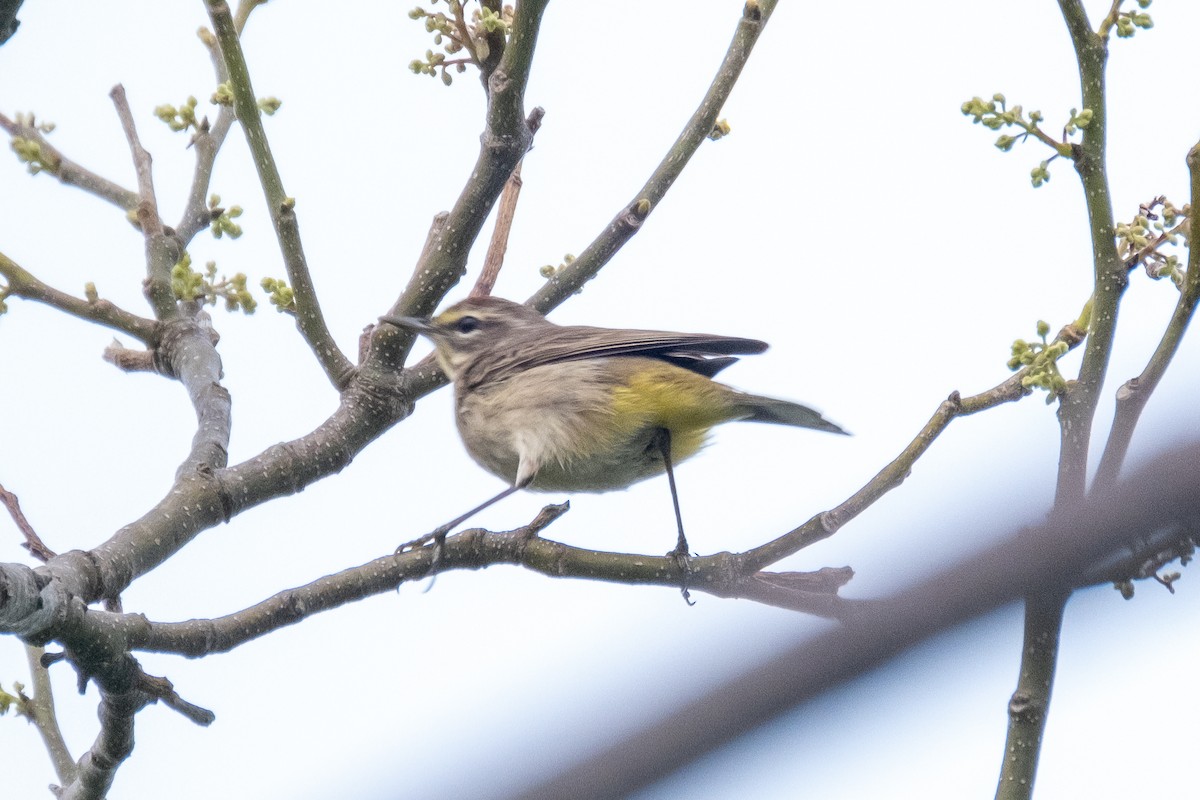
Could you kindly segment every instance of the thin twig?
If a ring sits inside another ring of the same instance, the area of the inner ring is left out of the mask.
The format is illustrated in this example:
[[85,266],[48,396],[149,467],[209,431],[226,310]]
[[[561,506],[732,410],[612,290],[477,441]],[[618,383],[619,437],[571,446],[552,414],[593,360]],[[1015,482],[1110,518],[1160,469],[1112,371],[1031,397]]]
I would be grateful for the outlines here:
[[213,216],[207,202],[215,160],[236,117],[233,111],[227,107],[222,107],[218,113],[216,122],[209,128],[197,132],[193,139],[193,148],[196,154],[196,161],[190,190],[183,214],[175,230],[177,235],[185,245],[199,232],[211,224]]
[[[522,185],[521,172],[524,159],[517,163],[505,185],[498,204],[496,220],[493,232],[480,274],[469,295],[471,297],[483,297],[491,294],[503,264],[509,238]],[[536,135],[545,112],[537,106],[529,115],[527,123],[531,135]]]
[[218,40],[234,97],[234,107],[254,160],[295,299],[297,327],[335,388],[343,390],[354,374],[355,367],[338,346],[324,319],[302,244],[294,200],[287,195],[268,142],[237,30],[228,5],[224,0],[208,0],[209,16]]
[[577,257],[573,262],[554,274],[527,302],[545,314],[583,287],[641,227],[647,216],[657,207],[696,151],[711,133],[722,108],[776,5],[776,0],[748,0],[732,40],[720,67],[706,94],[679,136],[645,184],[599,235]]
[[52,686],[47,667],[41,662],[45,652],[44,648],[27,644],[25,648],[34,692],[31,701],[31,709],[34,715],[34,723],[49,755],[58,780],[65,784],[75,779],[76,765],[63,736],[57,717]]
[[171,681],[164,677],[153,676],[142,672],[138,680],[138,687],[156,701],[160,701],[165,705],[183,716],[198,725],[206,727],[215,721],[215,714],[210,710],[201,707],[185,700],[177,693]]
[[110,94],[129,145],[136,173],[139,190],[138,221],[144,235],[149,236],[163,233],[162,223],[158,213],[152,173],[152,158],[149,152],[142,146],[123,85],[118,84],[111,90]]
[[123,86],[117,84],[110,93],[128,142],[137,175],[140,198],[137,208],[137,221],[146,243],[146,277],[144,292],[157,319],[164,320],[177,316],[179,312],[171,282],[171,270],[182,255],[182,245],[175,238],[166,236],[157,205],[152,174],[152,158],[141,144]]
[[[1200,299],[1200,243],[1192,242],[1189,236],[1190,244],[1186,277],[1173,313],[1154,352],[1140,375],[1129,380],[1117,390],[1116,409],[1109,434],[1093,484],[1092,493],[1104,492],[1115,483],[1123,464],[1141,413],[1173,359]],[[1188,152],[1187,162],[1190,173],[1191,191],[1190,215],[1195,216],[1200,206],[1200,142]],[[1200,231],[1200,225],[1189,220],[1190,230]]]
[[35,143],[40,153],[40,171],[51,174],[64,184],[78,188],[127,211],[136,209],[140,199],[139,195],[83,167],[63,154],[49,142],[37,128],[15,121],[0,113],[0,127],[14,139],[19,138]]
[[131,335],[148,346],[155,346],[160,334],[160,327],[156,321],[138,316],[118,307],[110,301],[98,297],[94,300],[78,298],[47,285],[0,252],[0,275],[8,281],[3,294],[46,304],[78,318],[94,322]]
[[6,507],[15,524],[22,533],[25,539],[22,546],[30,552],[34,557],[43,562],[47,562],[57,554],[46,546],[27,519],[21,509],[17,496],[0,485],[0,503]]
[[[942,402],[929,421],[900,454],[851,497],[831,510],[816,515],[803,525],[766,544],[740,555],[742,574],[749,574],[773,564],[805,547],[830,536],[889,491],[898,486],[910,473],[913,466],[954,418],[976,413],[1006,403],[1018,400],[1030,392],[1022,383],[1031,368],[1026,367],[998,385],[984,392],[963,399],[956,391]],[[1073,349],[1083,340],[1084,332],[1071,323],[1061,330],[1055,340]]]
[[1112,348],[1121,297],[1128,283],[1127,271],[1115,245],[1115,225],[1106,163],[1107,107],[1105,76],[1107,41],[1091,30],[1081,0],[1058,0],[1073,44],[1078,65],[1083,107],[1092,112],[1091,122],[1083,131],[1082,143],[1075,147],[1074,163],[1082,185],[1091,235],[1094,286],[1088,336],[1078,377],[1060,399],[1061,449],[1057,494],[1066,502],[1077,502],[1086,493],[1088,457],[1092,426]]

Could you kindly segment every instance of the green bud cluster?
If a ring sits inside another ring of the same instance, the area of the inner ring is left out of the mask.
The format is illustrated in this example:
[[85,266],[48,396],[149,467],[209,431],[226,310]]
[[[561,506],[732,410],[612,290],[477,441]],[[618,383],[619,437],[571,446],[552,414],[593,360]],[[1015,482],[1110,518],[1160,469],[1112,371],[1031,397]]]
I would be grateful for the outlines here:
[[1190,219],[1190,206],[1186,205],[1181,209],[1176,207],[1164,196],[1157,196],[1151,202],[1140,205],[1138,213],[1131,222],[1117,223],[1115,231],[1118,251],[1130,269],[1140,263],[1152,279],[1168,278],[1181,290],[1187,273],[1178,255],[1162,253],[1162,249],[1169,246],[1179,246],[1185,243]]
[[1009,127],[1019,128],[1020,132],[1015,134],[1002,133],[995,141],[995,146],[1003,152],[1008,152],[1017,144],[1032,136],[1054,150],[1054,155],[1043,161],[1031,171],[1031,182],[1034,188],[1040,187],[1050,179],[1049,164],[1055,157],[1072,155],[1072,147],[1067,138],[1087,128],[1093,117],[1093,112],[1089,109],[1078,110],[1073,108],[1063,130],[1062,142],[1056,141],[1043,131],[1040,126],[1045,116],[1037,110],[1026,113],[1020,104],[1009,108],[1003,93],[995,93],[990,101],[977,96],[963,103],[960,108],[963,115],[971,117],[974,124],[980,124],[994,132]]
[[277,312],[295,314],[296,310],[294,293],[284,280],[267,277],[261,280],[260,285],[262,289],[268,293],[269,302],[276,307]]
[[24,692],[25,687],[22,683],[14,681],[12,694],[0,688],[0,717],[12,710],[19,716],[23,716],[32,722],[35,718],[35,713],[32,701]]
[[200,129],[194,112],[199,101],[193,96],[189,96],[183,105],[178,107],[167,104],[157,106],[154,110],[155,116],[168,125],[172,131],[179,132],[191,128]]
[[227,209],[220,207],[221,197],[213,193],[209,200],[209,210],[211,218],[210,229],[214,237],[219,239],[226,235],[233,239],[239,238],[243,232],[242,228],[232,220],[242,215],[243,209],[235,204]]
[[171,279],[172,290],[176,298],[183,301],[198,301],[207,305],[215,305],[218,299],[224,300],[225,306],[228,311],[242,310],[245,314],[253,314],[257,307],[257,302],[248,291],[246,274],[238,273],[229,278],[222,276],[218,279],[216,263],[212,261],[207,262],[203,273],[192,270],[190,254],[185,252],[179,262],[172,268]]
[[1030,389],[1039,388],[1048,391],[1047,404],[1066,392],[1068,382],[1061,373],[1057,365],[1057,360],[1067,353],[1070,349],[1067,343],[1062,341],[1051,343],[1046,340],[1051,327],[1045,321],[1039,320],[1037,324],[1037,334],[1040,341],[1031,342],[1021,339],[1015,340],[1011,347],[1011,357],[1007,363],[1008,368],[1014,371],[1022,369],[1027,370],[1021,381],[1023,386]]
[[[511,33],[514,10],[511,5],[506,5],[498,12],[486,7],[473,9],[469,21],[466,17],[464,0],[445,0],[449,13],[427,10],[418,6],[409,12],[410,19],[425,21],[426,31],[434,35],[434,43],[441,51],[426,50],[424,59],[410,61],[409,68],[414,74],[425,74],[434,77],[440,76],[445,86],[453,83],[451,68],[458,73],[464,72],[469,64],[478,65],[490,56],[489,36],[498,33],[507,38]],[[457,58],[446,58],[461,52],[465,54]],[[431,0],[431,5],[436,5],[439,0]]]
[[218,85],[216,89],[210,97],[210,102],[215,105],[232,107],[234,103],[234,95],[231,83],[227,81]]
[[435,53],[431,50],[426,50],[426,61],[416,60],[410,61],[409,68],[414,74],[425,74],[436,77],[440,73],[443,83],[448,86],[452,84],[453,80],[451,73],[447,70],[447,66],[453,66],[458,73],[466,72],[466,63],[462,61],[456,61],[448,65],[445,54],[441,53]]
[[1148,30],[1153,27],[1153,22],[1149,14],[1143,12],[1151,5],[1151,0],[1138,0],[1137,4],[1142,11],[1120,12],[1115,22],[1117,36],[1121,38],[1128,38],[1133,36],[1138,28]]
[[55,174],[60,164],[46,154],[38,141],[14,135],[11,140],[10,145],[20,161],[26,164],[29,173],[35,175],[43,171]]
[[1033,188],[1040,188],[1042,185],[1050,180],[1050,174],[1048,170],[1049,164],[1049,160],[1044,160],[1037,166],[1031,170],[1031,181]]
[[[11,137],[10,146],[21,162],[26,164],[30,175],[44,171],[55,175],[62,164],[44,149],[35,134],[29,137],[17,135]],[[55,128],[55,124],[48,122],[38,123],[33,113],[18,113],[14,117],[18,129],[24,128],[37,133],[50,134]]]
[[562,262],[557,266],[548,264],[539,268],[539,274],[546,279],[552,278],[572,263],[576,257],[569,253],[564,255]]

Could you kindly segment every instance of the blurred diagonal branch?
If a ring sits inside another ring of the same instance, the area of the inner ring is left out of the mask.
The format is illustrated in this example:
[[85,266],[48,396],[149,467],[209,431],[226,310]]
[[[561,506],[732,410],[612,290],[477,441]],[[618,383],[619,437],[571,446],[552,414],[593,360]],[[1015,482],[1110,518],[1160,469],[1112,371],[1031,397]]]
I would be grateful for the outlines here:
[[1020,531],[967,561],[950,566],[906,591],[864,604],[836,630],[801,641],[766,664],[725,683],[583,761],[511,797],[534,800],[568,797],[580,800],[623,797],[664,778],[720,746],[779,717],[796,706],[873,669],[936,634],[1032,594],[1061,593],[1088,583],[1089,570],[1095,565],[1138,546],[1139,540],[1166,532],[1197,542],[1200,532],[1200,444],[1191,444],[1156,459],[1096,501],[1064,510],[1043,526]]

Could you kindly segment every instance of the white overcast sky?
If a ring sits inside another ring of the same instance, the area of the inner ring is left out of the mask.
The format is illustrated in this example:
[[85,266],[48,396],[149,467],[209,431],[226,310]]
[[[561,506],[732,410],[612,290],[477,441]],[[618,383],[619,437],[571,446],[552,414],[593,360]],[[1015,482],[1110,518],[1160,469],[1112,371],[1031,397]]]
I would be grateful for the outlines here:
[[[641,232],[555,321],[724,333],[767,339],[773,347],[722,374],[737,387],[811,403],[856,434],[851,439],[765,426],[727,426],[678,476],[691,545],[701,553],[751,548],[846,498],[900,451],[951,389],[973,394],[1004,380],[1010,341],[1073,320],[1090,292],[1091,264],[1080,188],[1069,163],[1055,162],[1049,185],[1033,191],[1027,173],[1049,153],[1031,143],[1004,154],[958,110],[963,100],[1000,91],[1057,127],[1080,102],[1073,56],[1056,3],[1046,0],[781,5],[724,111],[733,135],[705,146]],[[229,653],[197,661],[146,655],[147,670],[170,677],[182,695],[218,714],[205,730],[158,706],[137,716],[137,751],[118,774],[113,797],[398,798],[468,797],[551,771],[826,626],[794,613],[704,595],[689,609],[674,590],[558,580],[500,567],[442,576],[428,594],[416,586],[322,615]],[[329,324],[345,352],[405,285],[433,213],[451,206],[476,156],[483,94],[469,74],[449,89],[405,69],[432,44],[405,2],[274,2],[254,12],[244,40],[256,91],[284,101],[266,128],[296,213]],[[581,251],[640,186],[708,87],[741,12],[741,3],[557,2],[547,10],[526,101],[548,112],[523,172],[524,189],[498,294],[524,300],[541,284],[538,267]],[[645,798],[806,797],[991,797],[1020,650],[1020,610],[1009,608],[938,639],[640,796]],[[92,547],[161,498],[190,442],[194,419],[182,387],[158,377],[120,374],[99,358],[112,333],[15,299],[1,324],[0,478],[53,549]],[[443,390],[336,476],[208,532],[125,594],[125,607],[164,621],[228,614],[277,592],[385,553],[500,489],[460,448]],[[1081,593],[1070,606],[1039,785],[1041,797],[1134,797],[1194,757],[1200,580],[1187,570],[1175,596],[1143,583],[1131,604],[1109,588]],[[160,205],[168,222],[182,211],[193,154],[151,114],[154,106],[212,93],[212,69],[193,32],[207,22],[201,2],[88,3],[29,0],[17,35],[0,50],[0,111],[33,111],[59,125],[51,141],[81,163],[133,189],[134,175],[108,90],[123,82],[154,163]],[[1058,434],[1053,408],[1034,398],[954,423],[901,487],[832,538],[785,561],[785,570],[853,565],[848,597],[876,597],[919,578],[1042,516],[1052,500]],[[1112,44],[1110,171],[1118,219],[1159,193],[1186,202],[1185,152],[1200,136],[1200,106],[1190,88],[1200,63],[1200,6],[1189,0],[1158,0],[1155,29]],[[12,157],[0,159],[0,250],[45,281],[78,295],[93,280],[102,295],[141,313],[142,240],[113,208],[44,176],[29,177]],[[233,463],[308,432],[336,407],[336,396],[292,326],[265,304],[253,318],[214,312],[234,412]],[[579,497],[546,535],[578,546],[662,554],[675,542],[666,481],[651,480],[623,493]],[[196,237],[192,260],[258,278],[284,274],[240,129],[232,131],[212,189],[245,209],[241,241]],[[1141,370],[1176,299],[1173,287],[1133,274],[1097,430],[1106,432],[1116,384]],[[1142,420],[1133,461],[1194,433],[1200,347],[1191,335]],[[40,797],[54,778],[32,727],[0,718],[4,797]],[[77,756],[95,734],[95,689],[78,698],[69,669],[54,670],[62,723]],[[491,509],[478,523],[512,529],[561,496],[522,495]],[[0,640],[0,684],[28,678],[19,644]],[[15,528],[0,519],[0,560],[28,561]],[[1095,19],[1109,3],[1087,3]]]

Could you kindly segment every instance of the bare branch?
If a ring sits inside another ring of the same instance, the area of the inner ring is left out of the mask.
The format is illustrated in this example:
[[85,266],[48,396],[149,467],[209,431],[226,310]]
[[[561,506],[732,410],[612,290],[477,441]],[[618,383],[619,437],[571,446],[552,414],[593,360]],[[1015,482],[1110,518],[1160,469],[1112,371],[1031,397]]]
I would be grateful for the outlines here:
[[135,715],[148,705],[160,701],[199,725],[209,725],[215,718],[213,714],[180,698],[168,680],[146,674],[128,653],[107,657],[92,652],[83,658],[75,651],[75,665],[84,680],[93,680],[100,685],[101,700],[99,710],[100,730],[91,747],[79,760],[77,775],[59,793],[60,798],[74,800],[103,800],[112,784],[117,770],[132,753],[134,745],[133,731]]
[[776,0],[748,0],[727,53],[708,91],[686,126],[654,172],[628,205],[620,211],[607,227],[573,262],[554,274],[527,302],[544,313],[557,306],[597,274],[626,242],[639,231],[647,216],[657,207],[696,151],[709,135],[752,50],[776,5]]
[[110,94],[129,144],[139,186],[138,222],[146,237],[163,233],[161,220],[159,216],[152,175],[152,159],[150,153],[142,146],[123,86],[118,84],[111,90]]
[[[1105,65],[1107,58],[1107,32],[1093,33],[1081,0],[1058,0],[1076,54],[1083,107],[1092,113],[1080,144],[1072,146],[1073,161],[1083,188],[1092,243],[1093,286],[1086,344],[1078,376],[1059,397],[1060,448],[1055,503],[1055,511],[1079,505],[1086,495],[1091,431],[1112,349],[1120,301],[1128,282],[1128,274],[1115,243],[1115,228],[1106,161],[1107,109]],[[1026,598],[1021,666],[1016,688],[1009,703],[1009,723],[996,796],[997,800],[1028,800],[1032,795],[1053,685],[1061,625],[1068,592],[1038,592]]]
[[175,228],[176,234],[185,245],[200,231],[208,227],[212,221],[213,214],[207,202],[213,169],[217,155],[236,117],[231,109],[222,106],[213,125],[196,133],[192,143],[197,157],[191,186],[185,208],[179,223]]
[[280,174],[270,149],[239,38],[237,26],[225,0],[208,0],[209,15],[218,40],[234,96],[234,107],[253,157],[279,244],[290,284],[295,296],[297,326],[335,388],[343,390],[353,376],[354,366],[337,345],[325,322],[303,249],[295,207],[295,200],[286,194]]
[[[504,187],[497,210],[495,226],[480,275],[468,296],[477,297],[490,295],[503,265],[509,237],[522,184],[521,175],[523,159],[517,163]],[[528,116],[527,125],[531,134],[535,136],[545,112],[538,106]]]
[[183,249],[179,241],[166,234],[158,210],[152,175],[152,158],[141,144],[123,86],[117,84],[110,93],[127,138],[138,179],[140,199],[137,208],[137,220],[146,242],[147,276],[143,290],[158,320],[164,320],[177,316],[179,312],[171,283],[171,271],[182,255]]
[[102,358],[124,372],[160,372],[153,350],[137,350],[124,347],[118,340],[114,339],[105,349],[102,354]]
[[[1109,435],[1094,481],[1092,492],[1103,492],[1115,482],[1119,474],[1143,408],[1150,398],[1171,362],[1194,313],[1200,294],[1200,243],[1190,242],[1186,279],[1171,318],[1152,356],[1141,374],[1129,380],[1118,389],[1116,397],[1116,410]],[[1191,185],[1190,215],[1194,217],[1200,206],[1200,143],[1192,147],[1187,156]],[[1200,230],[1200,226],[1189,219],[1190,230]]]
[[40,155],[38,171],[52,174],[63,184],[79,188],[126,211],[135,210],[140,200],[138,194],[88,170],[65,156],[47,140],[36,127],[21,123],[19,119],[15,121],[0,113],[0,127],[14,139],[22,139],[36,144]]
[[43,562],[48,561],[57,554],[46,546],[28,521],[20,507],[19,500],[17,496],[0,485],[0,503],[6,507],[10,515],[26,540],[21,545],[30,552],[34,557]]
[[5,296],[19,297],[43,303],[79,318],[94,322],[116,330],[122,331],[153,347],[159,336],[159,326],[157,322],[133,314],[102,298],[81,299],[56,289],[42,282],[0,252],[0,273],[6,280],[7,286],[0,290],[0,300]]
[[1057,492],[1062,501],[1077,502],[1086,492],[1088,456],[1092,425],[1108,363],[1116,327],[1119,303],[1128,282],[1127,272],[1115,244],[1115,227],[1106,161],[1107,121],[1106,75],[1107,39],[1092,32],[1081,0],[1058,0],[1074,47],[1078,66],[1083,108],[1092,112],[1091,122],[1083,130],[1082,143],[1074,147],[1074,164],[1082,184],[1091,234],[1094,272],[1094,285],[1087,341],[1079,374],[1060,401],[1061,453]]
[[[1031,368],[1026,367],[990,390],[965,398],[954,392],[942,403],[928,422],[898,457],[887,465],[861,489],[837,507],[817,515],[801,526],[773,541],[742,554],[742,574],[748,574],[766,567],[805,547],[830,536],[889,491],[897,487],[910,474],[912,467],[953,419],[1017,400],[1030,392],[1022,383]],[[1073,324],[1064,327],[1054,340],[1073,348],[1082,341],[1084,333]]]
[[47,668],[42,662],[42,658],[45,653],[44,648],[26,644],[25,649],[34,691],[30,706],[34,719],[34,723],[49,755],[58,780],[64,784],[76,779],[76,765],[63,736],[57,717],[53,692]]

